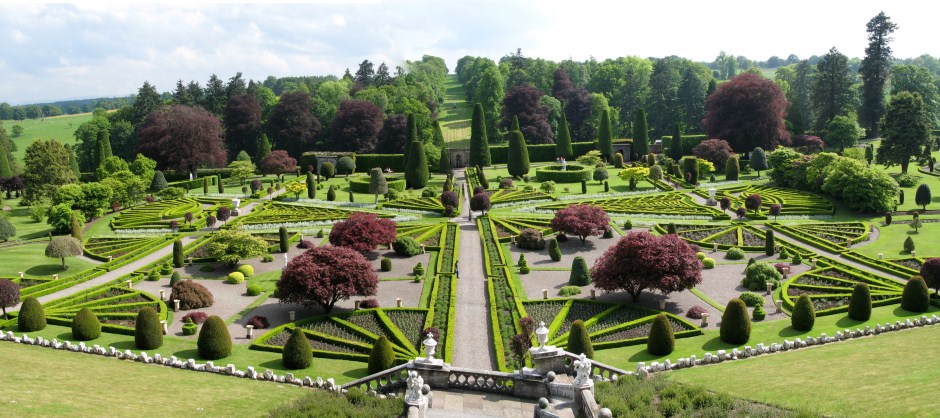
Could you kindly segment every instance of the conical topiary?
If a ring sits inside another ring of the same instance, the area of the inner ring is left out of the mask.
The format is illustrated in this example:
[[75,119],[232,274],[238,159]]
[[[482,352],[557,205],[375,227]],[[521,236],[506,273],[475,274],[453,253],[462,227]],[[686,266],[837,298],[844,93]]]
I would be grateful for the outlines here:
[[19,332],[33,332],[41,330],[46,327],[46,320],[43,307],[35,297],[29,297],[23,300],[17,319]]
[[674,332],[671,324],[666,314],[659,314],[653,321],[647,343],[647,351],[653,355],[668,355],[674,350],[675,342]]
[[394,366],[396,361],[392,346],[387,337],[381,336],[375,343],[370,354],[368,364],[368,372],[370,375],[376,373],[386,370]]
[[180,240],[176,239],[173,244],[173,267],[180,268],[184,266],[184,259],[183,246]]
[[861,282],[856,284],[849,302],[848,315],[851,319],[862,321],[867,321],[871,318],[872,304],[870,290],[867,284]]
[[135,325],[135,347],[142,350],[149,350],[156,349],[162,346],[163,338],[162,326],[157,312],[153,308],[147,307],[143,307],[138,313]]
[[589,269],[584,258],[578,255],[573,261],[572,268],[569,278],[569,285],[582,286],[586,286],[591,282]]
[[198,337],[197,344],[198,353],[201,358],[208,360],[215,360],[227,357],[231,354],[232,341],[225,322],[218,315],[213,315],[206,319],[202,326]]
[[282,354],[282,359],[285,368],[294,370],[308,368],[312,363],[312,348],[308,340],[300,328],[294,328],[290,338],[284,346]]
[[736,298],[729,301],[722,316],[720,327],[720,339],[726,343],[739,345],[747,343],[751,330],[751,322],[746,305],[741,299]]
[[794,306],[791,319],[791,324],[793,328],[799,331],[808,331],[813,328],[815,321],[815,309],[808,295],[803,294],[798,299]]
[[548,246],[550,258],[554,261],[560,261],[562,256],[562,255],[557,239],[553,239],[549,240]]
[[913,312],[926,312],[929,307],[929,290],[924,279],[920,276],[913,276],[908,281],[902,293],[901,306],[904,309]]
[[577,355],[584,354],[589,358],[593,358],[594,354],[593,345],[586,327],[582,320],[577,320],[572,323],[568,337],[567,350],[568,351]]
[[78,341],[86,341],[93,340],[99,337],[101,333],[101,324],[98,318],[88,307],[82,309],[73,317],[72,324],[72,334],[74,339]]
[[528,174],[530,168],[530,164],[527,147],[522,133],[518,131],[510,132],[508,152],[507,170],[512,177],[521,177]]

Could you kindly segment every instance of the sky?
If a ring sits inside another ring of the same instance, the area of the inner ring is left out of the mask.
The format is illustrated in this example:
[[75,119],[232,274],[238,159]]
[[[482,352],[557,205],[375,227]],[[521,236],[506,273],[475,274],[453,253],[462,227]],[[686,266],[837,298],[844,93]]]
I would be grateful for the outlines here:
[[719,1],[561,1],[539,0],[487,1],[425,0],[399,1],[323,1],[279,4],[223,3],[171,0],[156,5],[126,0],[69,4],[18,2],[0,4],[0,100],[14,105],[74,99],[121,96],[135,93],[146,79],[162,91],[172,91],[177,80],[197,80],[203,85],[212,73],[226,80],[240,70],[245,78],[262,80],[268,76],[341,75],[347,67],[354,73],[360,61],[386,62],[391,69],[407,60],[416,60],[425,54],[443,57],[452,72],[458,58],[466,55],[483,56],[496,60],[521,48],[523,55],[559,61],[614,58],[622,56],[658,57],[676,55],[698,61],[712,61],[722,51],[758,60],[795,54],[802,58],[826,53],[833,45],[850,57],[862,57],[867,42],[865,24],[882,10],[899,26],[892,46],[896,57],[940,56],[940,47],[934,30],[936,10],[927,3],[904,0],[882,1],[815,1],[793,0],[779,3],[733,0]]

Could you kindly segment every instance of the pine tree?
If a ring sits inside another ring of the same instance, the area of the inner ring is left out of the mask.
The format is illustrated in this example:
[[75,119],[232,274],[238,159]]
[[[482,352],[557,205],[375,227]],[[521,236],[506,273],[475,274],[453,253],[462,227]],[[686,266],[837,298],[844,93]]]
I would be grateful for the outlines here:
[[0,177],[4,178],[8,178],[13,176],[13,174],[10,166],[10,162],[7,156],[7,152],[4,146],[0,146]]
[[677,161],[681,159],[684,154],[682,147],[681,134],[680,128],[678,124],[676,124],[670,145],[669,152],[671,158]]
[[97,138],[98,148],[98,165],[100,166],[107,158],[112,156],[112,150],[110,142],[109,135],[108,131],[104,129],[99,129]]
[[491,161],[485,123],[485,118],[482,105],[477,103],[472,114],[471,129],[470,146],[469,165],[474,166],[485,167],[491,165]]
[[530,165],[528,151],[523,134],[519,131],[514,131],[510,133],[510,138],[508,150],[508,159],[507,168],[510,175],[519,178],[529,173]]
[[416,122],[413,114],[408,113],[406,119],[406,139],[405,148],[403,152],[403,166],[407,169],[412,153],[412,146],[413,142],[418,140]]
[[641,108],[636,111],[633,123],[633,128],[632,132],[633,140],[632,152],[638,156],[647,154],[649,150],[648,124],[646,114],[644,109]]
[[405,172],[407,187],[413,189],[423,189],[427,184],[429,175],[429,171],[423,143],[417,140],[412,142],[409,148],[411,154],[408,159]]
[[862,103],[859,114],[861,121],[870,132],[872,138],[877,138],[879,134],[878,124],[885,111],[884,97],[885,95],[884,88],[889,77],[892,64],[892,50],[888,44],[893,39],[890,35],[897,29],[897,25],[891,22],[889,17],[882,12],[866,23],[869,43],[859,69],[863,83],[862,94]]
[[[80,169],[75,152],[74,147],[69,144],[66,144],[65,147],[69,154],[69,165],[77,179],[80,175]],[[0,159],[4,159],[9,158],[7,153],[0,147]],[[3,172],[2,166],[4,162],[0,161],[0,177],[7,177],[6,175],[2,174]]]
[[613,144],[612,131],[608,109],[604,109],[601,114],[600,119],[600,125],[598,129],[598,147],[602,155],[605,162],[608,161],[613,153]]
[[269,154],[272,150],[271,144],[266,135],[267,134],[262,134],[257,147],[257,153],[255,157],[255,164],[260,165],[262,160]]
[[153,192],[159,192],[167,188],[168,186],[167,182],[164,175],[162,171],[158,170],[154,172],[154,176],[150,186],[149,190]]
[[556,157],[562,157],[566,159],[574,158],[572,146],[570,131],[566,116],[563,111],[561,115],[561,120],[558,127],[558,131],[556,135]]
[[313,173],[308,172],[306,177],[307,195],[308,199],[314,199],[316,192],[316,182]]

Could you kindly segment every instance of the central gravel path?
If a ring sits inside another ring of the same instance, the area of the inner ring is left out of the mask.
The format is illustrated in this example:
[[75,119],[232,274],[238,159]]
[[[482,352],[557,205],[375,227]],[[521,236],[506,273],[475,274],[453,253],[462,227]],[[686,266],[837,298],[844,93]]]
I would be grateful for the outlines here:
[[[469,212],[469,201],[465,195],[464,208],[459,217],[454,220],[459,222],[461,231],[458,258],[458,266],[459,274],[457,282],[455,338],[454,343],[454,353],[452,362],[453,366],[488,370],[495,370],[497,367],[493,353],[493,340],[487,293],[487,277],[485,273],[479,232],[475,222],[468,221],[466,216]],[[458,184],[466,184],[466,178],[463,170],[456,170],[455,175]]]

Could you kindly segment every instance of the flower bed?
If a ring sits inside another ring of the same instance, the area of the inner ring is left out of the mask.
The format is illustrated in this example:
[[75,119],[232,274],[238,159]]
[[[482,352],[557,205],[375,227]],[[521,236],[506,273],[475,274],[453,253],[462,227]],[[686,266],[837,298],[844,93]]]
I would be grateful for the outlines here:
[[783,284],[782,291],[782,297],[785,307],[792,310],[796,300],[801,294],[807,294],[816,306],[816,315],[824,315],[845,312],[848,308],[848,300],[856,283],[863,282],[869,285],[874,306],[881,306],[899,302],[903,286],[901,282],[881,277],[874,274],[851,267],[823,257],[819,262],[819,268],[797,276]]
[[[719,200],[726,197],[731,200],[731,208],[744,207],[744,197],[754,194],[760,194],[762,201],[759,212],[764,217],[772,204],[781,204],[781,216],[806,215],[830,215],[834,213],[834,206],[830,201],[821,196],[812,193],[791,189],[768,186],[738,185],[717,190],[715,199]],[[707,188],[698,188],[693,191],[698,195],[705,198],[709,196]]]

